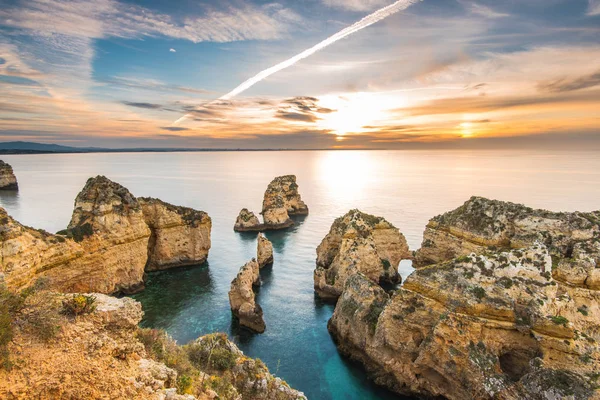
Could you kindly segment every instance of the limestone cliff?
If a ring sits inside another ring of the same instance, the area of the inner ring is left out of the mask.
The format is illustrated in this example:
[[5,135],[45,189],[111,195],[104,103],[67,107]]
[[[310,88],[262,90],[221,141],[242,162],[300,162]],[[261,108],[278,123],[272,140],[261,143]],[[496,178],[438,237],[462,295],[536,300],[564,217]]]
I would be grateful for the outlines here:
[[265,192],[263,202],[262,213],[265,225],[269,226],[271,229],[287,227],[293,225],[293,221],[288,217],[291,215],[308,215],[308,208],[301,198],[299,193],[295,175],[278,176],[270,182]]
[[141,203],[124,187],[102,176],[89,179],[75,201],[75,207],[69,227],[55,235],[21,225],[6,214],[5,210],[0,209],[0,270],[8,286],[14,289],[21,289],[33,283],[37,277],[49,278],[50,287],[57,291],[68,292],[132,293],[143,289],[143,275],[148,261],[148,270],[200,263],[206,259],[210,245],[211,220],[205,213],[185,208],[180,208],[152,199],[144,199]]
[[210,236],[212,223],[210,217],[204,212],[185,207],[174,206],[158,199],[146,198],[137,199],[141,205],[145,221],[151,230],[151,234],[148,249],[148,258],[145,271],[159,270],[182,266],[201,264],[206,261],[211,244]]
[[327,299],[336,299],[341,293],[348,277],[360,272],[366,276],[374,282],[381,282],[398,283],[401,279],[397,270],[400,260],[411,257],[406,240],[399,230],[383,218],[370,215],[357,210],[351,210],[345,215],[335,220],[330,230],[317,249],[317,264],[314,274],[314,284],[315,290],[320,297]]
[[239,232],[250,231],[259,231],[264,230],[264,226],[255,214],[244,207],[240,212],[237,218],[234,226],[234,230]]
[[0,161],[0,190],[18,190],[18,183],[12,167],[11,165],[1,160]]
[[232,282],[229,294],[230,307],[234,315],[238,318],[241,325],[260,333],[264,332],[266,327],[263,317],[263,312],[260,306],[255,300],[255,295],[252,287],[260,284],[259,266],[255,259],[253,259],[242,267]]
[[[11,361],[0,368],[0,398],[7,399],[127,399],[182,400],[226,398],[247,399],[305,399],[303,394],[291,388],[282,380],[273,376],[262,362],[247,357],[223,334],[213,334],[202,337],[184,346],[179,346],[162,331],[139,329],[137,325],[143,316],[140,303],[128,298],[119,299],[99,294],[85,296],[65,295],[48,292],[27,294],[24,306],[12,322],[16,331],[6,350]],[[64,302],[80,297],[92,299],[93,307],[75,317],[64,314]],[[48,335],[48,328],[54,328],[52,335]]]
[[144,219],[142,208],[137,200],[127,189],[103,176],[89,179],[75,200],[75,208],[67,230],[60,232],[78,242],[84,251],[83,255],[64,265],[54,267],[47,273],[57,290],[69,292],[94,292],[111,293],[118,292],[131,293],[143,289],[143,275],[147,259],[150,230]]
[[262,268],[268,265],[273,263],[274,260],[273,255],[273,246],[271,242],[261,233],[258,235],[257,246],[257,261],[260,268]]
[[[600,368],[600,291],[596,290],[596,269],[599,264],[596,213],[549,213],[511,204],[474,198],[465,205],[466,210],[434,218],[435,228],[430,224],[425,237],[433,242],[421,255],[421,261],[447,257],[451,254],[463,254],[477,246],[478,251],[418,269],[409,276],[401,289],[388,293],[366,276],[357,273],[348,278],[328,327],[342,352],[363,363],[375,381],[399,393],[424,397],[499,399],[577,399],[600,398],[597,379]],[[485,220],[482,224],[470,218],[480,217],[478,207],[482,207]]]
[[551,254],[569,257],[577,243],[600,237],[600,211],[588,213],[579,212],[567,213],[532,209],[522,205],[477,197],[473,197],[457,209],[435,217],[430,220],[425,230],[422,245],[416,254],[416,266],[422,266],[446,260],[473,252],[480,252],[491,248],[506,249],[527,247],[538,241],[546,245]]

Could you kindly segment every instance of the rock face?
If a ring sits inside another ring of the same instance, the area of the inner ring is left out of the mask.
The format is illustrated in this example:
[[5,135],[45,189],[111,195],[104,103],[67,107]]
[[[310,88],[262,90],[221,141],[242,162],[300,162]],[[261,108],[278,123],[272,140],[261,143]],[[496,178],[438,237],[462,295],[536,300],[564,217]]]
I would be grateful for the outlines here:
[[240,325],[244,326],[259,333],[265,332],[266,326],[263,317],[263,312],[260,306],[255,300],[255,295],[253,290],[253,286],[260,285],[259,266],[257,262],[253,259],[242,267],[236,277],[231,283],[229,294],[230,307],[234,315],[239,319]]
[[245,208],[240,211],[234,226],[234,230],[239,232],[248,231],[259,231],[264,230],[264,225],[260,221],[256,215],[252,212]]
[[0,160],[0,190],[18,190],[18,184],[11,165]]
[[273,255],[273,246],[271,242],[261,233],[258,235],[257,250],[257,261],[260,268],[262,268],[268,265],[273,263],[274,260]]
[[52,280],[57,282],[52,286],[61,291],[72,292],[86,292],[93,291],[105,293],[123,292],[132,293],[143,289],[143,275],[147,259],[149,239],[151,231],[145,221],[141,206],[137,200],[127,189],[103,176],[89,179],[83,189],[76,198],[75,206],[70,224],[64,233],[78,242],[85,252],[83,256],[74,260],[63,268],[53,268]]
[[[127,189],[103,176],[99,176],[88,180],[84,188],[76,198],[74,212],[68,228],[56,235],[21,225],[6,214],[5,210],[0,209],[0,267],[6,283],[10,288],[21,289],[33,283],[38,276],[48,278],[52,289],[63,292],[132,293],[143,289],[143,275],[148,261],[149,270],[199,263],[206,258],[210,244],[210,218],[204,213],[188,209],[171,206],[157,200],[146,199],[141,203]],[[145,205],[146,213],[141,205]]]
[[[600,292],[594,289],[594,273],[599,263],[597,224],[581,215],[593,216],[597,213],[550,214],[564,218],[562,222],[523,207],[518,218],[508,218],[498,211],[477,230],[477,221],[467,220],[473,214],[453,215],[452,227],[461,227],[461,237],[442,242],[430,232],[427,238],[436,244],[422,253],[422,260],[446,256],[430,251],[431,248],[452,249],[452,254],[461,254],[472,249],[473,237],[484,237],[480,232],[492,230],[498,220],[515,228],[502,244],[505,249],[487,249],[418,269],[410,275],[401,288],[390,294],[360,272],[348,278],[328,327],[342,352],[364,364],[375,381],[398,393],[426,397],[496,399],[577,399],[600,398],[596,381],[600,367]],[[514,210],[516,205],[491,202],[496,209]],[[526,240],[533,237],[547,239],[529,245]],[[484,199],[475,198],[467,201],[488,204]],[[524,227],[530,224],[538,224],[539,230]],[[508,249],[518,243],[521,249]]]
[[288,217],[291,215],[308,215],[308,208],[302,200],[299,193],[295,175],[287,175],[274,178],[268,186],[265,192],[263,202],[262,213],[265,225],[272,229],[287,227],[293,225],[293,221]]
[[341,293],[347,278],[360,272],[374,282],[381,282],[398,283],[401,279],[397,271],[398,264],[403,259],[411,258],[406,240],[399,230],[383,218],[363,213],[358,210],[351,210],[345,215],[335,220],[330,230],[317,249],[317,266],[314,273],[314,284],[315,290],[319,296],[325,299],[337,299]]
[[532,209],[523,205],[487,199],[479,197],[473,197],[457,209],[435,217],[430,220],[425,230],[421,249],[416,252],[416,266],[422,266],[446,260],[473,252],[482,252],[489,248],[506,249],[527,247],[538,241],[546,245],[552,255],[566,255],[568,259],[576,244],[600,236],[600,212],[585,213],[581,212],[561,213]]
[[[306,400],[303,394],[289,387],[284,381],[272,375],[261,361],[248,358],[223,334],[206,335],[184,346],[179,346],[162,331],[137,328],[143,314],[140,303],[128,298],[117,298],[93,293],[95,309],[91,312],[73,318],[60,314],[61,300],[72,297],[54,293],[36,293],[28,297],[19,321],[14,321],[15,329],[14,336],[7,348],[8,354],[14,362],[13,368],[0,368],[0,399],[92,399],[183,400],[224,398]],[[38,323],[51,317],[60,328],[53,338],[44,340],[37,334],[26,328],[36,314]]]
[[210,236],[212,223],[210,217],[204,212],[195,210],[190,208],[174,206],[158,199],[146,198],[137,199],[141,205],[145,221],[151,230],[151,234],[148,249],[148,258],[145,271],[159,270],[182,266],[202,264],[206,261],[211,244]]

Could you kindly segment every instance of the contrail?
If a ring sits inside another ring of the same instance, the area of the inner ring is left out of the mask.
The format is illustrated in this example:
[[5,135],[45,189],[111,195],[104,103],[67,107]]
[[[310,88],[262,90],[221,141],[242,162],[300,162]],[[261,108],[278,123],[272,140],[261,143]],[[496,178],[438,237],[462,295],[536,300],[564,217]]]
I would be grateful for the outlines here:
[[[399,0],[389,5],[380,9],[365,17],[359,21],[324,40],[312,47],[276,65],[262,71],[244,82],[228,93],[213,101],[207,104],[208,105],[220,100],[228,100],[238,95],[264,79],[275,73],[291,66],[303,59],[306,58],[332,44],[387,17],[405,9],[422,0]],[[186,114],[173,124],[177,124],[188,118],[192,114]]]

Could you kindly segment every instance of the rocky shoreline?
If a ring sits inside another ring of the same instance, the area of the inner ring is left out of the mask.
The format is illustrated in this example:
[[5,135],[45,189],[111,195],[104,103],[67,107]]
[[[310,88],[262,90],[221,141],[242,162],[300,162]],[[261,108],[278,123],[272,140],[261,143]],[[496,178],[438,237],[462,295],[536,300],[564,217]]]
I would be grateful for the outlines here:
[[[402,232],[385,219],[355,209],[336,219],[316,250],[314,289],[320,299],[337,302],[327,328],[342,354],[361,363],[375,382],[396,393],[420,398],[574,400],[600,398],[600,212],[557,213],[474,196],[457,209],[432,218],[426,226],[421,247],[412,253]],[[258,399],[306,399],[270,373],[260,361],[247,358],[222,334],[207,335],[180,347],[163,332],[137,328],[143,314],[139,302],[104,295],[142,291],[146,272],[204,263],[210,250],[212,221],[207,213],[149,198],[136,198],[129,190],[105,177],[90,178],[76,199],[68,229],[54,234],[21,225],[0,208],[0,360],[0,397],[101,398],[108,392],[122,398],[180,400],[225,398]],[[260,270],[274,263],[273,244],[261,232],[257,235],[256,257],[242,266],[229,287],[230,312],[240,325],[260,334],[267,328],[253,289],[261,284]],[[234,227],[235,231],[258,231],[292,226],[290,215],[306,215],[309,209],[300,197],[295,175],[274,178],[265,192],[262,212],[264,224],[248,209],[241,210]],[[416,268],[400,287],[399,261],[412,259]],[[13,364],[12,358],[28,362]]]
[[600,255],[600,213],[552,213],[515,204],[473,197],[458,209],[432,219],[425,232],[422,248],[416,253],[419,268],[409,276],[402,287],[389,293],[371,279],[359,272],[348,277],[328,327],[341,352],[363,364],[375,382],[397,393],[425,398],[532,399],[599,398],[597,378],[600,371],[600,294],[595,288]]
[[210,246],[211,219],[206,213],[187,208],[177,207],[155,199],[137,199],[127,189],[103,176],[89,179],[77,197],[71,221],[66,229],[54,234],[21,225],[0,208],[1,229],[0,234],[0,262],[3,280],[10,289],[19,290],[31,285],[37,278],[47,278],[52,289],[62,292],[96,292],[108,294],[117,293],[131,294],[144,289],[143,276],[146,271],[182,266],[201,264],[206,260]]

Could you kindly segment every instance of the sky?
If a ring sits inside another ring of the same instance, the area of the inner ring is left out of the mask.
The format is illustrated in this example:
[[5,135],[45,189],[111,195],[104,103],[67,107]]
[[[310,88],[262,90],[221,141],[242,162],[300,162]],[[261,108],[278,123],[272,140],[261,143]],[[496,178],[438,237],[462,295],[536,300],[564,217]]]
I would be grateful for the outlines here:
[[394,1],[390,0],[247,0],[97,1],[0,0],[0,141],[22,140],[71,146],[124,148],[139,147],[273,149],[360,148],[375,149],[474,148],[515,148],[600,149],[600,0],[414,0],[412,5],[346,37],[269,76],[229,99],[226,95],[253,76],[299,54]]

